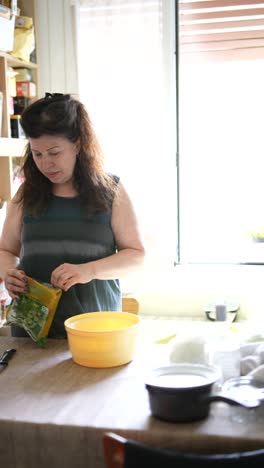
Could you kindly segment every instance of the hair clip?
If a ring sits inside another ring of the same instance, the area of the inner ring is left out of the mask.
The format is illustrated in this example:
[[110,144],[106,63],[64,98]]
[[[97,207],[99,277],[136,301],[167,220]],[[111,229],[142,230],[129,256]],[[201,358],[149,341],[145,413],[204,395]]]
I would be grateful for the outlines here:
[[55,98],[57,97],[61,97],[66,96],[62,93],[52,93],[46,92],[45,95],[45,97],[43,98],[48,99]]
[[54,101],[67,101],[71,99],[71,95],[70,94],[56,93],[52,93],[46,92],[44,98],[45,101],[53,100]]

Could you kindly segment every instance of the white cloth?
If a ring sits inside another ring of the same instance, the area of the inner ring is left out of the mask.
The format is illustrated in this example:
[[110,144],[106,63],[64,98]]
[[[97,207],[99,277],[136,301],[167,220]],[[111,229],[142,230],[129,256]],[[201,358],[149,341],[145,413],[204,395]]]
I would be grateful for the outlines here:
[[169,359],[171,363],[191,363],[208,364],[208,358],[207,344],[206,340],[204,336],[188,334],[183,334],[172,339],[169,344]]
[[241,346],[241,352],[240,371],[242,376],[247,375],[251,375],[257,380],[264,383],[264,341],[258,342],[247,343]]

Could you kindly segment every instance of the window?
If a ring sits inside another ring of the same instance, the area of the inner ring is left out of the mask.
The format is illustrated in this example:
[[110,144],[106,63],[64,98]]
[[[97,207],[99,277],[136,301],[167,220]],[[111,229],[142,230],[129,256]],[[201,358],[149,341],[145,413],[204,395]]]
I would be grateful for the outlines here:
[[176,146],[175,115],[175,58],[174,49],[175,37],[173,33],[174,23],[174,2],[170,0],[163,2],[159,0],[84,0],[80,2],[79,55],[80,98],[85,103],[106,156],[109,171],[119,175],[130,193],[137,210],[143,231],[154,261],[165,262],[172,266],[176,258],[177,240],[177,206],[175,150]]
[[235,0],[191,1],[179,0],[179,47],[180,53],[179,64],[179,103],[180,190],[181,260],[188,263],[264,263],[264,243],[252,242],[252,234],[264,232],[263,189],[264,159],[263,132],[263,119],[264,93],[263,89],[264,71],[264,3],[257,1]]
[[[80,96],[86,105],[107,158],[109,170],[119,175],[131,194],[148,242],[153,250],[153,260],[172,265],[174,261],[184,263],[264,263],[264,243],[251,240],[257,234],[264,237],[263,190],[264,158],[262,136],[262,114],[264,106],[264,3],[259,1],[233,0],[80,0],[79,57]],[[177,67],[175,63],[175,36],[177,40]],[[175,157],[179,148],[179,167]]]

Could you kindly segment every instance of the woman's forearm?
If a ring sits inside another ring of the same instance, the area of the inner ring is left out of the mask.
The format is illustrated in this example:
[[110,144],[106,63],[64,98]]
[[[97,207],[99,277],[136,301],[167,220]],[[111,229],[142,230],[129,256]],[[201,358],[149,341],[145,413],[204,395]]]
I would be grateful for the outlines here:
[[122,278],[128,274],[136,271],[142,267],[144,263],[145,253],[143,249],[135,249],[127,248],[120,251],[110,256],[94,261],[88,263],[87,265],[88,269],[91,269],[91,275],[93,279],[97,279],[102,280]]
[[19,261],[18,257],[17,257],[12,253],[7,251],[1,250],[0,251],[0,277],[4,278],[8,269],[12,268],[16,268]]
[[101,259],[80,264],[73,264],[65,263],[60,265],[52,271],[50,282],[54,287],[58,287],[66,291],[72,286],[76,284],[84,284],[96,279],[103,280],[120,279],[130,273],[137,271],[142,268],[145,254],[144,249],[124,248],[117,253]]

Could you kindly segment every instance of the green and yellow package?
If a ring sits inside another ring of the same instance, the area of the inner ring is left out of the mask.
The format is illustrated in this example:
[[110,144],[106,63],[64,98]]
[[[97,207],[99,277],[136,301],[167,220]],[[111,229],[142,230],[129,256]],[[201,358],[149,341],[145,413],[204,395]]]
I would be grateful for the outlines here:
[[53,288],[52,285],[45,283],[41,283],[27,276],[28,291],[22,294],[20,294],[18,299],[13,299],[7,310],[6,317],[6,324],[19,326],[25,330],[35,342],[42,346],[46,345],[46,340],[63,290],[57,288]]

